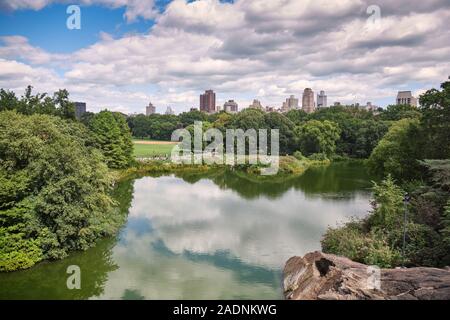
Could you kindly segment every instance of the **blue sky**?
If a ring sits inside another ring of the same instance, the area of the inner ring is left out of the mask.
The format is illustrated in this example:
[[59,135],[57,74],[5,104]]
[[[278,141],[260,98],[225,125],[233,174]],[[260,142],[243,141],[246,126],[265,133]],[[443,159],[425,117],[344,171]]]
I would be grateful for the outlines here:
[[412,90],[416,96],[428,88],[436,87],[447,78],[450,68],[450,32],[447,25],[450,18],[450,5],[447,0],[435,0],[431,2],[399,0],[395,4],[387,0],[379,0],[380,15],[378,28],[371,28],[371,17],[365,13],[371,2],[367,0],[352,0],[331,4],[325,0],[287,0],[283,1],[245,0],[228,1],[208,0],[187,1],[183,0],[81,0],[81,30],[68,30],[66,26],[68,1],[64,0],[0,0],[0,86],[20,93],[29,83],[39,92],[52,92],[62,87],[67,88],[74,100],[86,101],[90,110],[97,111],[105,107],[129,113],[142,112],[150,100],[163,113],[168,105],[178,113],[198,106],[198,95],[207,88],[217,91],[217,104],[222,105],[228,99],[235,99],[241,108],[247,107],[255,97],[265,106],[279,107],[291,93],[301,98],[304,87],[311,87],[315,92],[326,90],[329,104],[335,101],[364,104],[368,101],[383,106],[394,103],[397,90]]
[[17,35],[21,35],[28,38],[33,46],[37,46],[49,52],[56,53],[69,53],[83,48],[96,43],[100,39],[99,32],[106,32],[116,37],[121,37],[126,34],[135,33],[146,33],[152,26],[155,21],[151,20],[138,19],[135,23],[127,23],[123,17],[126,9],[124,7],[115,9],[99,6],[80,6],[81,10],[81,20],[82,22],[80,30],[70,30],[66,28],[66,21],[69,16],[66,12],[67,5],[57,4],[53,4],[39,11],[29,10],[23,10],[11,12],[0,12],[0,36]]

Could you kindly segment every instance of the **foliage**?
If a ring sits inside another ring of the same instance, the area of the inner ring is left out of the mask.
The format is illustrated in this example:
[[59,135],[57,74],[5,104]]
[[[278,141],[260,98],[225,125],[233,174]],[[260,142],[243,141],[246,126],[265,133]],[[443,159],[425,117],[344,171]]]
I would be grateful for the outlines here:
[[94,115],[88,125],[93,135],[93,143],[95,147],[101,150],[106,162],[110,168],[124,168],[130,165],[133,160],[132,154],[133,152],[133,147],[130,130],[123,116],[119,114],[105,110]]
[[442,220],[442,231],[443,239],[447,246],[450,247],[450,198],[445,208],[445,211]]
[[293,156],[298,160],[303,160],[307,158],[299,151],[295,151],[297,152],[294,152]]
[[128,124],[134,137],[144,138],[148,138],[156,140],[162,140],[166,141],[170,140],[173,132],[177,129],[182,127],[178,116],[174,115],[167,115],[153,114],[149,116],[142,115],[138,115],[127,119]]
[[322,239],[321,243],[323,252],[325,252],[337,254],[345,256],[352,260],[371,265],[377,265],[380,267],[391,267],[398,264],[401,260],[401,256],[399,250],[393,250],[388,244],[386,240],[373,232],[366,233],[362,230],[360,222],[351,222],[340,228],[329,228]]
[[[294,124],[287,118],[281,114],[273,112],[269,113],[266,113],[264,117],[265,126],[270,129],[279,129],[279,146],[281,154],[288,154],[295,150],[296,146],[296,138],[294,135]],[[270,137],[268,137],[268,145],[270,142]],[[268,130],[268,134],[270,134],[270,130]]]
[[427,142],[423,145],[426,155],[425,159],[446,159],[450,158],[450,81],[447,81],[441,84],[441,90],[433,89],[429,90],[419,98],[421,107],[420,109],[423,115],[421,119],[421,124],[423,128],[423,135]]
[[375,264],[381,267],[392,267],[401,263],[401,244],[402,234],[397,232],[402,224],[402,220],[404,211],[403,202],[403,190],[396,185],[390,176],[379,185],[375,183],[373,189],[374,193],[373,210],[371,214],[364,220],[356,220],[336,229],[330,228],[324,236],[322,240],[322,249],[327,252],[346,256],[356,261],[368,264]]
[[70,250],[84,250],[91,246],[100,237],[115,230],[116,226],[109,219],[114,203],[109,195],[113,181],[99,152],[94,148],[87,146],[88,142],[84,137],[89,136],[89,131],[80,123],[68,122],[56,117],[45,115],[24,116],[12,111],[0,112],[0,245],[0,271],[9,271],[29,267],[43,259],[57,259],[65,257]]
[[[375,264],[385,267],[393,267],[403,264],[413,266],[430,266],[441,267],[447,265],[450,261],[449,223],[449,207],[444,208],[449,198],[448,192],[423,186],[411,194],[411,202],[407,206],[404,202],[404,191],[389,176],[379,184],[374,183],[373,192],[373,210],[366,219],[352,221],[339,228],[332,228],[328,229],[322,240],[322,249],[327,252],[346,256],[356,261],[368,264]],[[403,237],[406,229],[405,247],[403,244]],[[433,214],[431,219],[429,215],[430,209]]]
[[69,101],[69,94],[67,90],[59,90],[54,93],[53,97],[49,97],[46,93],[41,94],[39,93],[33,95],[31,86],[27,86],[24,94],[19,100],[13,91],[5,91],[4,89],[0,89],[0,111],[10,110],[14,110],[25,115],[38,114],[56,115],[66,119],[75,119],[75,108],[73,103]]
[[224,133],[226,129],[241,129],[245,131],[249,129],[266,129],[270,135],[270,129],[278,129],[280,136],[280,154],[292,154],[299,149],[300,138],[298,134],[299,128],[305,125],[308,121],[315,120],[322,122],[327,121],[332,121],[339,127],[340,136],[335,142],[335,152],[343,157],[362,158],[367,158],[388,129],[388,122],[381,120],[372,113],[357,107],[341,106],[334,106],[329,108],[323,108],[312,114],[308,114],[301,109],[291,110],[286,113],[270,112],[266,113],[261,110],[249,108],[235,114],[227,113],[223,111],[215,114],[209,114],[196,110],[182,113],[178,116],[159,115],[155,114],[150,116],[140,115],[129,117],[127,121],[134,137],[159,140],[170,140],[172,132],[177,129],[190,127],[197,121],[207,122]]
[[316,153],[323,153],[327,155],[333,155],[336,148],[336,142],[339,138],[340,130],[336,123],[326,120],[324,121],[310,120],[303,125],[297,128],[296,132],[299,142],[299,148],[302,153],[306,155],[310,155]]
[[417,119],[421,117],[421,114],[416,106],[411,105],[407,105],[401,104],[403,105],[389,105],[380,115],[381,120],[396,121],[406,118],[417,118]]
[[381,175],[391,174],[395,178],[399,180],[408,180],[420,178],[422,172],[420,164],[417,160],[422,158],[421,148],[411,141],[417,141],[420,136],[421,130],[419,124],[419,120],[415,119],[402,119],[392,125],[388,132],[379,143],[373,151],[368,162],[369,168],[375,173]]
[[[421,106],[417,109],[411,106],[392,106],[380,115],[387,119],[392,119],[405,118],[394,123],[388,132],[373,151],[369,160],[369,165],[374,172],[384,175],[391,174],[397,179],[401,181],[409,181],[423,178],[423,171],[421,167],[420,161],[424,159],[446,159],[450,157],[450,80],[441,84],[441,90],[433,89],[429,90],[419,98]],[[406,118],[405,111],[414,112],[414,116]],[[420,116],[415,115],[420,111]]]
[[393,230],[397,226],[402,224],[404,209],[403,201],[405,192],[398,186],[394,182],[391,176],[389,176],[379,184],[374,181],[373,194],[374,199],[373,204],[373,211],[371,215],[368,219],[368,224],[370,228],[380,228],[388,230]]
[[315,154],[311,154],[308,158],[308,159],[313,160],[321,161],[328,160],[328,158],[326,154],[324,153],[313,153]]

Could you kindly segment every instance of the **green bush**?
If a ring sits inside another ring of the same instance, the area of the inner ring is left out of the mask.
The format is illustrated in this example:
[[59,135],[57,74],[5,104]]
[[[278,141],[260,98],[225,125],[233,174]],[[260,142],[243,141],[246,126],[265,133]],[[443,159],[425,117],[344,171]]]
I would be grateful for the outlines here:
[[303,160],[307,158],[300,152],[302,151],[295,151],[293,155],[297,160]]
[[367,233],[363,232],[363,224],[358,221],[353,221],[340,228],[329,228],[321,240],[322,250],[325,252],[345,256],[352,260],[370,265],[376,265],[380,267],[392,267],[398,264],[401,260],[401,255],[399,251],[391,248],[386,240],[383,236],[372,231]]
[[328,160],[328,158],[326,154],[322,153],[313,153],[315,154],[311,154],[308,158],[309,160],[324,161]]

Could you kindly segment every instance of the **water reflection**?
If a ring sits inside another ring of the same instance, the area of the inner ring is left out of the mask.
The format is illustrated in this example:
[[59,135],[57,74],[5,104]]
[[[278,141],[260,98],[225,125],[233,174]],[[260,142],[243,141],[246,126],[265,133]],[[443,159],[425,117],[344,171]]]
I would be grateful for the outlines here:
[[[206,175],[190,174],[145,177],[123,182],[116,191],[124,210],[129,207],[128,221],[116,239],[111,239],[84,253],[78,253],[60,262],[42,264],[33,269],[8,275],[0,275],[0,282],[6,279],[9,287],[18,284],[18,289],[11,293],[16,297],[34,297],[140,299],[256,299],[281,298],[281,269],[287,258],[320,248],[320,239],[327,226],[347,219],[351,216],[361,216],[369,210],[369,195],[370,180],[362,167],[341,164],[309,171],[301,177],[263,182],[250,180],[239,173],[219,170]],[[66,276],[64,266],[68,264],[79,264],[86,277],[82,279],[82,293],[72,293],[65,288]],[[0,288],[0,298],[11,294]],[[35,275],[32,280],[26,273]],[[40,296],[43,288],[46,296]]]

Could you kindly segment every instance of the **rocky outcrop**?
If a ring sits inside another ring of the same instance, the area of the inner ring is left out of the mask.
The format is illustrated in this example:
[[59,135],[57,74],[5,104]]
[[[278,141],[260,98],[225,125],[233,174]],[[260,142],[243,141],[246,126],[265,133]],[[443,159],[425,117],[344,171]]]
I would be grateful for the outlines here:
[[299,300],[353,300],[358,299],[421,300],[450,299],[450,270],[424,267],[403,269],[381,269],[352,261],[350,259],[320,252],[307,253],[304,257],[292,257],[286,263],[283,274],[284,295],[286,299]]

